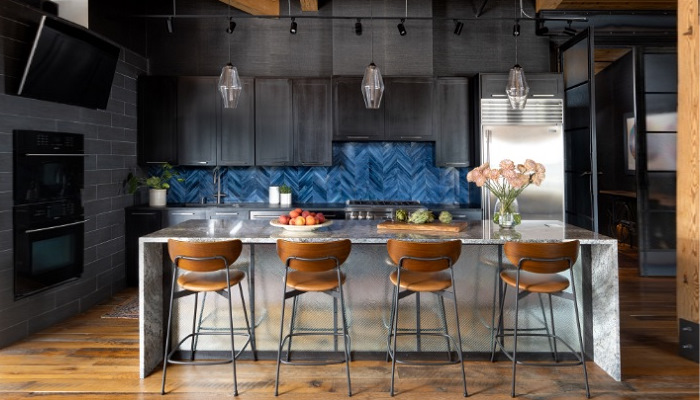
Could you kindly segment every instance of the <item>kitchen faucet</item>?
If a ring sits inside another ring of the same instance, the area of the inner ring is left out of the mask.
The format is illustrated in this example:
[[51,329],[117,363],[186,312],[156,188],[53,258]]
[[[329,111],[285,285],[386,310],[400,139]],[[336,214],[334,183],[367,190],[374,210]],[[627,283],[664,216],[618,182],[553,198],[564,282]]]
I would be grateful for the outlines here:
[[217,193],[213,196],[216,198],[216,204],[221,204],[221,198],[226,196],[226,194],[222,193],[221,190],[221,170],[219,166],[216,166],[213,170],[213,182],[217,189]]

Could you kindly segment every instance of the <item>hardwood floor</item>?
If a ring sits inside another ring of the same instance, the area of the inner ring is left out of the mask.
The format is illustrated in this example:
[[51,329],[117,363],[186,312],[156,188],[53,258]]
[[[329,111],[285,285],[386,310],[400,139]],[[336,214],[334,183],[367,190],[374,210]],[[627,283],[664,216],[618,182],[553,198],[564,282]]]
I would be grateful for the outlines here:
[[[160,370],[143,380],[138,378],[138,326],[136,320],[100,318],[104,314],[136,291],[130,288],[108,302],[0,351],[0,400],[37,398],[46,400],[159,399],[181,400],[232,397],[231,365],[202,367],[172,366],[168,369],[168,397],[160,396]],[[592,399],[698,399],[698,365],[678,356],[675,311],[675,278],[642,278],[637,275],[635,254],[623,248],[620,257],[621,312],[623,381],[617,383],[592,363],[588,363]],[[347,399],[344,366],[320,367],[283,366],[279,399]],[[396,385],[398,399],[461,399],[461,381],[457,366],[423,367],[400,366],[398,370]],[[556,368],[520,367],[518,371],[517,394],[524,399],[554,399],[585,398],[580,367]],[[470,396],[486,399],[510,399],[510,364],[506,362],[465,361]],[[376,361],[356,361],[351,364],[353,399],[389,399],[390,363]],[[273,399],[275,363],[271,361],[238,361],[240,399]]]

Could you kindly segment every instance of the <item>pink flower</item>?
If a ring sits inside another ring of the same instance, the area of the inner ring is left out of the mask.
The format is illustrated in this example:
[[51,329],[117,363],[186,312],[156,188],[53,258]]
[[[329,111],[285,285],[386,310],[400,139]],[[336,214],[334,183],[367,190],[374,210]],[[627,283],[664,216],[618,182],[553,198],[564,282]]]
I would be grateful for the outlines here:
[[515,165],[514,162],[508,159],[504,159],[499,163],[499,167],[503,170],[513,170],[515,169]]

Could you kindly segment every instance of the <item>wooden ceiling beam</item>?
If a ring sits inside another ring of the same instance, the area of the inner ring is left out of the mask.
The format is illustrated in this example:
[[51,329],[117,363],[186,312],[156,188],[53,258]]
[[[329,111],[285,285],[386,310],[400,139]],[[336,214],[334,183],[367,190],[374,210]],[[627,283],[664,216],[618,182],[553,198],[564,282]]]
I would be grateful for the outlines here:
[[544,10],[611,10],[609,11],[619,10],[623,11],[628,10],[673,10],[677,9],[677,0],[610,0],[606,1],[594,0],[536,0],[536,12]]
[[540,12],[542,10],[553,10],[558,9],[559,5],[561,4],[563,0],[536,0],[536,12]]
[[301,6],[301,11],[318,11],[318,0],[300,0]]
[[280,9],[279,0],[218,0],[220,1],[242,11],[243,11],[252,15],[280,15]]

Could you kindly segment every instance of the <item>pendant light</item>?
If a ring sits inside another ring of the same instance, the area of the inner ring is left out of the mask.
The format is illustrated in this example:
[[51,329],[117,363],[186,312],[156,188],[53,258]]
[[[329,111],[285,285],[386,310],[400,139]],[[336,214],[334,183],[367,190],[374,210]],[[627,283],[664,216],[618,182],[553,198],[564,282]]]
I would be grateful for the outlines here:
[[236,25],[232,18],[230,16],[230,0],[229,0],[228,5],[229,26],[226,31],[228,34],[228,43],[229,61],[222,69],[218,84],[220,93],[223,99],[223,104],[224,108],[234,109],[237,107],[241,92],[242,92],[242,87],[237,69],[231,62],[231,36]]
[[370,0],[370,22],[372,31],[371,38],[371,63],[367,66],[365,70],[361,88],[366,108],[369,109],[379,109],[383,94],[385,88],[380,70],[373,62],[373,41],[374,31],[372,11],[372,3]]
[[523,68],[518,63],[518,38],[520,34],[520,26],[518,20],[516,20],[513,30],[513,35],[515,38],[515,65],[510,70],[507,85],[505,90],[511,105],[511,108],[515,110],[522,110],[525,106],[529,91],[529,87],[526,80]]

